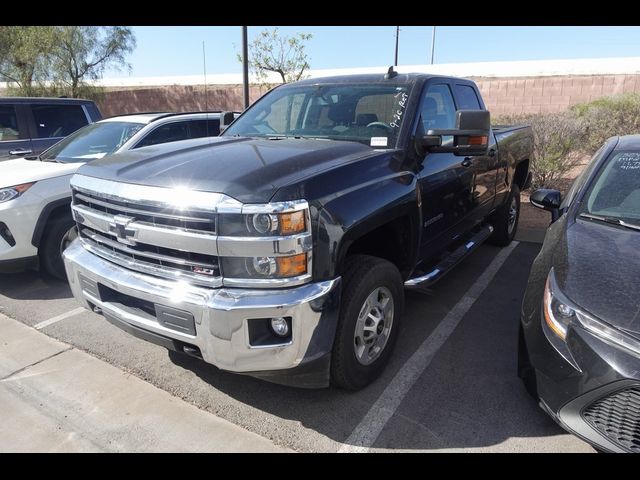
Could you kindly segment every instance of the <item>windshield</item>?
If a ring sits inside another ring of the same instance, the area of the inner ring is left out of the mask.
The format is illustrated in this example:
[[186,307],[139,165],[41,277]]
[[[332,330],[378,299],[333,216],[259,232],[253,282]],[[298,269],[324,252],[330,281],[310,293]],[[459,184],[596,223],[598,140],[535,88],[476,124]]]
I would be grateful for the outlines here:
[[640,152],[634,151],[617,151],[612,155],[596,178],[594,183],[586,195],[579,213],[604,217],[611,217],[615,220],[619,220],[634,225],[640,225]]
[[129,122],[102,122],[88,125],[62,140],[39,156],[44,161],[56,161],[64,163],[85,162],[103,157],[114,152],[144,126],[145,124]]
[[317,138],[360,142],[373,147],[386,148],[395,147],[410,92],[410,85],[346,84],[334,85],[320,85],[289,86],[276,89],[262,99],[227,129],[223,135],[228,136]]

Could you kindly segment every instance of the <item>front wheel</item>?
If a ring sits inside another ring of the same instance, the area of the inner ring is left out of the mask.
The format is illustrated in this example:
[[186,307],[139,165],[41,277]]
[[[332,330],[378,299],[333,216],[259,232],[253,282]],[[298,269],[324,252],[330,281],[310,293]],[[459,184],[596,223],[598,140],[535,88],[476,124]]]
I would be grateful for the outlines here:
[[399,271],[392,263],[379,258],[363,255],[354,255],[347,259],[343,276],[343,291],[338,325],[332,354],[331,371],[331,380],[334,385],[350,390],[358,390],[366,386],[379,376],[388,362],[396,340],[400,326],[400,320],[404,305],[404,293],[402,279]]
[[46,229],[40,244],[40,257],[41,265],[47,273],[60,279],[66,279],[66,274],[62,257],[62,253],[77,236],[77,230],[75,222],[71,216],[65,216],[52,220],[49,224]]
[[505,204],[503,205],[495,212],[491,223],[494,228],[494,232],[488,241],[494,245],[503,246],[509,245],[515,236],[519,219],[520,211],[520,190],[517,184],[513,184],[509,195]]

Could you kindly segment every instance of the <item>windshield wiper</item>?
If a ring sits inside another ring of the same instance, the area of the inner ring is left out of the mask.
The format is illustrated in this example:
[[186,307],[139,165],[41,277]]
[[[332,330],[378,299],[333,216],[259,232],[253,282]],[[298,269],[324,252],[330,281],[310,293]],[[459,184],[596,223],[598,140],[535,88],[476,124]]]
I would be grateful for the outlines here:
[[616,217],[611,216],[607,216],[595,215],[587,213],[581,213],[579,216],[583,218],[599,221],[611,224],[625,227],[631,229],[640,231],[640,225],[626,222]]
[[298,139],[313,139],[317,137],[312,137],[300,135],[298,134],[294,135],[276,134],[271,134],[266,136],[267,139],[272,140],[291,139],[289,138]]

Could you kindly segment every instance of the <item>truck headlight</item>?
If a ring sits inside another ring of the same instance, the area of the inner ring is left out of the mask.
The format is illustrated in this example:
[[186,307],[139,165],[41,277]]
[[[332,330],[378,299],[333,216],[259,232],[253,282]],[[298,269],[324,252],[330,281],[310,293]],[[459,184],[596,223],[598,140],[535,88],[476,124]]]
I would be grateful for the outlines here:
[[221,258],[223,274],[224,278],[265,279],[288,278],[304,275],[308,273],[307,266],[308,265],[306,252],[297,255],[273,257],[264,256],[262,257],[225,257]]
[[292,235],[305,232],[307,228],[306,210],[298,210],[298,211],[283,213],[263,213],[241,214],[221,214],[219,218],[219,231],[220,235],[229,236],[283,236]]
[[0,203],[6,202],[16,198],[20,196],[32,186],[36,182],[29,182],[31,183],[26,183],[9,187],[3,188],[0,189]]
[[231,286],[266,288],[299,285],[310,281],[312,268],[312,247],[310,209],[305,199],[264,204],[243,204],[240,211],[229,210],[220,212],[217,217],[218,251],[224,285]]

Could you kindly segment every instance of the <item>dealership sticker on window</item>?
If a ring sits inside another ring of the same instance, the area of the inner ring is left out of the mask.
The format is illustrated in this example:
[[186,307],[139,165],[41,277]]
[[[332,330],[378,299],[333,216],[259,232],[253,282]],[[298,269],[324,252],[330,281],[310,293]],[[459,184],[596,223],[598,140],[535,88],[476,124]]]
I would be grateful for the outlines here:
[[640,155],[636,152],[626,152],[619,155],[617,159],[617,165],[619,169],[624,170],[636,170],[640,169]]
[[385,147],[387,146],[388,142],[388,138],[386,137],[371,137],[370,146]]

